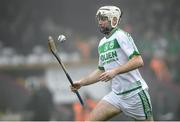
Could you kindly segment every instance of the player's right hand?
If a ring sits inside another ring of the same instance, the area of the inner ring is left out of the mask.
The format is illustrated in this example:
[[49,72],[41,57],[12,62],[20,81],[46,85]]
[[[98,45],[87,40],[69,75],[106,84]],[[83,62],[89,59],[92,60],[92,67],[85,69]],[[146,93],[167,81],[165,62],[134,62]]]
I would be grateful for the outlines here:
[[81,88],[81,86],[80,81],[76,81],[73,83],[74,84],[70,86],[72,92],[76,92],[77,90]]

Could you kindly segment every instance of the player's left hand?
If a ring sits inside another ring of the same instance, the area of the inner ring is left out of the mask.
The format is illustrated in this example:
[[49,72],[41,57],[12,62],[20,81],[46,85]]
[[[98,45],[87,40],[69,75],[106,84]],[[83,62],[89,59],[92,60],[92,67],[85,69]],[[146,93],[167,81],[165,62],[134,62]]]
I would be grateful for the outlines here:
[[100,75],[100,79],[98,80],[102,81],[105,81],[106,82],[114,78],[116,74],[114,70],[109,70],[107,71],[106,71]]

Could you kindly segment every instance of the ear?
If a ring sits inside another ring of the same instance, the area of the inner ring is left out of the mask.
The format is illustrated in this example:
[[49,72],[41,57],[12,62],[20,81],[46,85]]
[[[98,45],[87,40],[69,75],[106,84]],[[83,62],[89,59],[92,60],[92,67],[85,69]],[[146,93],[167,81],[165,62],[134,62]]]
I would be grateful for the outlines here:
[[112,20],[112,24],[114,27],[117,23],[117,18],[115,17],[114,16]]

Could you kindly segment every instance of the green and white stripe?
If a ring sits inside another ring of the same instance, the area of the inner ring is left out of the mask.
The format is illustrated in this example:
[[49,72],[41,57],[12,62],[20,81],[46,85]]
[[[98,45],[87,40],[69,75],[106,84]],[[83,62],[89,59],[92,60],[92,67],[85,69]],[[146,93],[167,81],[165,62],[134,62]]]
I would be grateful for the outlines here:
[[148,98],[145,92],[144,91],[143,89],[142,91],[138,93],[139,96],[141,100],[143,106],[145,117],[146,115],[146,119],[150,119],[152,116],[152,108]]

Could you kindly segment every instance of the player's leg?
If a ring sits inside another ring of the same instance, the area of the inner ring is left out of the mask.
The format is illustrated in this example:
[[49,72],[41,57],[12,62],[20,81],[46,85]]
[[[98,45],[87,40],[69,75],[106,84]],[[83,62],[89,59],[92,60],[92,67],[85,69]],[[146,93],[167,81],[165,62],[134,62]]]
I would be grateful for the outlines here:
[[102,121],[107,120],[120,113],[121,111],[121,110],[111,104],[104,100],[101,100],[97,105],[93,111],[91,113],[87,120],[88,121]]

